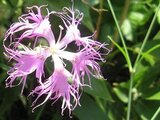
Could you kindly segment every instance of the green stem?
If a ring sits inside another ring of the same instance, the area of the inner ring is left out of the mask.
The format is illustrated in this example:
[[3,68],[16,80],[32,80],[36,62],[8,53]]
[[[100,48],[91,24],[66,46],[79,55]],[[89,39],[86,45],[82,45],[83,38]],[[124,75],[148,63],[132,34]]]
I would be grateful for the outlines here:
[[128,105],[127,106],[128,110],[127,108],[127,113],[126,120],[130,120],[131,107],[132,95],[133,79],[134,74],[133,76],[134,72],[135,71],[131,72],[130,79],[129,88],[128,101]]
[[[122,11],[122,15],[121,15],[120,22],[119,22],[119,26],[121,26],[124,21],[125,20],[128,13],[129,5],[130,5],[130,0],[125,0],[125,4],[124,4],[124,7]],[[114,40],[117,40],[119,37],[118,31],[115,31],[115,33],[114,33],[113,38]],[[113,44],[113,45],[115,45]],[[114,46],[112,48],[114,47]]]
[[[139,62],[142,52],[145,46],[150,34],[156,19],[157,14],[160,7],[160,5],[159,3],[158,9],[155,14],[149,28],[145,37],[143,41],[142,45],[140,49],[140,51],[137,57],[134,65],[133,70],[137,70],[136,69],[137,63]],[[129,98],[128,103],[127,118],[125,119],[130,120],[131,107],[132,93],[133,82],[133,78],[134,71],[133,72],[133,73],[131,73],[130,85],[129,90],[129,97],[128,100]]]
[[133,79],[134,70],[133,69],[130,57],[129,58],[129,54],[127,48],[127,47],[124,40],[120,27],[117,21],[117,19],[113,10],[113,8],[111,4],[110,0],[107,0],[109,7],[111,11],[112,15],[117,27],[121,40],[122,43],[124,48],[125,53],[124,57],[125,57],[129,68],[130,76],[131,74],[130,81],[129,94],[128,103],[127,118],[127,120],[131,119],[130,118],[131,107],[132,93]]
[[[126,119],[129,120],[130,120],[131,108],[132,93],[133,81],[134,73],[136,69],[136,66],[139,61],[143,50],[145,46],[151,32],[151,30],[154,24],[158,11],[160,7],[160,2],[158,8],[154,16],[150,26],[145,37],[141,47],[140,50],[139,54],[138,54],[133,68],[132,66],[131,59],[130,59],[126,45],[121,31],[118,23],[114,12],[111,4],[110,0],[107,0],[108,4],[112,14],[118,30],[120,36],[124,49],[126,55],[125,56],[129,69],[130,73],[130,84],[129,88],[128,103],[128,107]],[[156,115],[160,112],[160,108],[159,108],[153,117],[156,116],[158,116]]]
[[[150,25],[150,26],[144,39],[141,47],[137,57],[134,65],[133,70],[136,70],[137,62],[138,64],[139,60],[142,60],[140,58],[143,50],[145,46],[150,34],[156,19],[157,14],[160,7],[160,2],[157,10]],[[130,84],[129,91],[129,97],[128,100],[129,98],[128,103],[127,118],[125,119],[130,120],[131,107],[132,93],[133,81],[134,71],[132,71],[131,74]],[[160,108],[156,111],[158,111],[158,113],[156,112],[155,114],[157,115],[159,113],[160,109]]]
[[155,119],[160,112],[160,107],[159,107],[151,119],[151,120],[155,120]]
[[121,41],[123,45],[126,56],[126,60],[129,68],[129,71],[132,71],[132,66],[131,62],[128,51],[126,46],[125,41],[124,39],[119,25],[115,14],[112,6],[110,0],[107,0],[108,4],[112,14],[114,20],[118,30],[121,40]]
[[142,57],[138,60],[141,61],[145,56],[146,55],[150,53],[159,48],[160,48],[160,44],[156,45],[144,53],[142,53]]
[[143,50],[146,44],[152,29],[156,19],[158,12],[160,8],[160,4],[159,2],[158,8],[152,20],[146,35],[144,39],[141,47],[137,57],[134,64],[134,68],[136,69],[136,66],[139,61]]

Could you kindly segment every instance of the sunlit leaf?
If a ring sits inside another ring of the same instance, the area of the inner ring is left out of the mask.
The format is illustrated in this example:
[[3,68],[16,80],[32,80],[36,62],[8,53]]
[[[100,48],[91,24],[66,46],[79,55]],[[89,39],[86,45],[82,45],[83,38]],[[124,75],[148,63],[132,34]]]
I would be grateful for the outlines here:
[[127,40],[132,41],[133,39],[132,27],[130,22],[127,18],[123,23],[121,27],[123,33]]
[[115,93],[118,97],[119,99],[125,103],[129,102],[128,101],[127,90],[123,88],[119,87],[117,89],[116,87],[113,89]]

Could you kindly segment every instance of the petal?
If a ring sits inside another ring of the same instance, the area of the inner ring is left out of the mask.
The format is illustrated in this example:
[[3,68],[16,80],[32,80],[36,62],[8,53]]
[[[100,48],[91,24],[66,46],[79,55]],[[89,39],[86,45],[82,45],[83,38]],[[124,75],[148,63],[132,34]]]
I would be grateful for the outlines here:
[[[16,63],[8,72],[9,76],[7,80],[12,82],[9,83],[12,84],[16,78],[20,77],[23,78],[23,76],[26,76],[34,72],[35,70],[36,72],[36,79],[37,77],[39,81],[41,84],[41,78],[44,73],[43,67],[44,65],[45,59],[46,61],[47,57],[49,57],[49,53],[48,56],[46,55],[45,56],[42,54],[38,52],[38,53],[35,51],[27,49],[26,51],[20,51],[16,52],[12,50],[11,51],[8,47],[8,54],[10,54],[12,59],[16,61]],[[47,51],[44,49],[43,48],[41,52],[43,53],[45,52],[47,54]]]
[[71,97],[73,97],[73,101],[75,101],[75,105],[79,104],[79,98],[78,91],[70,85],[67,81],[68,76],[72,75],[65,69],[61,69],[63,70],[55,70],[53,74],[46,80],[43,87],[41,86],[36,87],[30,94],[31,95],[36,94],[38,95],[36,100],[33,102],[33,106],[35,104],[40,97],[46,94],[47,96],[42,103],[39,104],[33,108],[33,110],[43,104],[48,100],[50,99],[54,101],[53,102],[57,101],[58,99],[62,97],[62,99],[63,99],[61,108],[62,110],[62,116],[65,109],[68,108],[70,112],[68,113],[71,114],[71,112],[75,106],[73,107],[72,103],[71,102]]
[[66,28],[66,33],[65,35],[60,42],[60,48],[62,48],[78,38],[80,36],[80,32],[78,28],[78,26],[83,18],[83,13],[82,13],[78,10],[72,10],[74,9],[64,7],[63,9],[63,13],[59,13],[59,15],[57,12],[57,16],[60,17],[64,24]]

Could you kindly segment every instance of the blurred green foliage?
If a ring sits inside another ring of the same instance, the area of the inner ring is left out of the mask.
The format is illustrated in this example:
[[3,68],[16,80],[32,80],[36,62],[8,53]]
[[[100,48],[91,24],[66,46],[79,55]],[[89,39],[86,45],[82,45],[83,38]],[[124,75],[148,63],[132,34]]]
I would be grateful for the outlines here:
[[[0,0],[0,71],[0,120],[66,120],[70,119],[75,120],[123,120],[126,118],[130,75],[125,59],[122,54],[122,52],[107,38],[108,34],[120,48],[123,49],[117,29],[108,5],[107,0],[74,0],[74,7],[77,8],[84,13],[83,25],[79,28],[83,30],[82,36],[87,33],[92,34],[96,30],[95,38],[101,42],[109,43],[109,47],[113,49],[111,53],[105,57],[107,61],[106,63],[100,63],[101,65],[103,76],[108,80],[98,80],[92,77],[92,88],[84,88],[81,100],[81,107],[77,107],[73,113],[73,118],[69,118],[67,113],[62,117],[60,113],[60,101],[53,105],[55,106],[50,106],[50,100],[43,106],[37,109],[32,113],[31,107],[32,98],[27,96],[30,90],[33,86],[33,77],[31,76],[27,79],[30,79],[27,87],[24,92],[24,95],[20,96],[20,87],[10,88],[5,88],[5,80],[7,77],[7,72],[12,63],[8,63],[7,59],[3,53],[3,45],[2,47],[5,32],[13,22],[17,21],[20,15],[26,12],[26,7],[37,5],[48,5],[48,10],[61,10],[64,6],[71,7],[71,0],[44,0],[46,1],[38,0]],[[150,120],[160,105],[160,9],[159,11],[155,23],[145,47],[142,53],[142,59],[138,64],[133,77],[132,101],[131,110],[131,120]],[[146,34],[153,17],[158,6],[159,0],[111,0],[112,4],[124,37],[131,58],[131,62],[134,63]],[[160,115],[157,115],[156,120],[160,120]],[[57,21],[53,21],[53,23]]]

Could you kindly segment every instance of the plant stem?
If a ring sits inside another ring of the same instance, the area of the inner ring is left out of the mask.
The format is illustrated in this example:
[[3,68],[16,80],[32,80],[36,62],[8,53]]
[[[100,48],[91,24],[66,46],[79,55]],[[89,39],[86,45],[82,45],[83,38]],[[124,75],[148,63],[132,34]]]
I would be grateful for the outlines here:
[[159,2],[158,9],[157,8],[156,12],[152,20],[146,35],[144,39],[141,47],[137,57],[134,64],[134,68],[136,69],[136,66],[139,61],[143,50],[146,44],[152,29],[156,19],[158,12],[160,8],[160,4]]
[[[119,26],[121,26],[123,22],[126,18],[128,11],[130,3],[130,0],[125,0],[124,9],[123,7],[122,13],[119,24]],[[114,35],[113,36],[113,40],[117,40],[119,37],[118,31],[115,31]],[[113,49],[114,45],[114,43],[112,47]]]
[[129,89],[128,102],[127,118],[127,120],[131,119],[130,118],[131,107],[132,93],[133,79],[134,69],[133,71],[131,60],[129,56],[129,55],[124,39],[122,33],[120,29],[120,27],[118,23],[114,12],[112,6],[110,2],[110,0],[107,0],[113,16],[115,22],[120,36],[124,49],[126,55],[125,56],[129,69],[130,75],[130,85]]
[[[133,81],[134,71],[136,70],[137,62],[138,64],[139,60],[142,60],[140,58],[143,50],[145,46],[150,34],[153,27],[154,23],[156,19],[157,14],[160,7],[160,3],[158,7],[158,8],[153,18],[148,30],[146,35],[144,39],[141,47],[139,53],[137,57],[134,65],[133,70],[131,73],[130,83],[129,92],[128,104],[127,117],[127,118],[125,119],[130,120],[131,107],[132,93]],[[160,108],[157,110],[159,114],[160,111]],[[157,113],[156,111],[155,115]]]
[[[133,69],[134,70],[136,70],[137,65],[139,61],[140,59],[141,61],[141,55],[144,48],[146,44],[152,29],[155,22],[158,11],[160,7],[160,3],[159,2],[158,8],[152,20],[146,35],[144,39],[141,47],[136,59],[134,64]],[[132,74],[131,72],[131,78],[130,83],[129,94],[128,107],[127,116],[127,120],[131,119],[130,118],[131,107],[132,93],[133,81],[134,71],[133,72]],[[151,120],[155,120],[154,119],[160,111],[160,106],[159,108],[156,112],[152,118],[154,118]]]
[[[145,46],[151,32],[151,30],[153,27],[154,23],[156,19],[157,14],[160,7],[160,2],[158,8],[154,16],[150,26],[144,39],[141,47],[140,50],[139,54],[138,54],[133,68],[132,66],[131,59],[130,59],[126,45],[124,39],[122,35],[122,31],[121,33],[120,27],[117,21],[115,14],[113,10],[113,8],[111,4],[110,0],[107,0],[108,4],[112,14],[118,30],[120,36],[124,49],[124,51],[126,55],[124,55],[126,59],[129,69],[130,75],[130,79],[128,99],[128,106],[126,120],[130,120],[131,109],[132,93],[133,81],[134,73],[136,69],[137,64],[139,61],[143,50]],[[159,108],[156,112],[152,118],[153,118],[152,120],[157,116],[160,111],[160,106]]]
[[135,71],[131,72],[130,78],[129,89],[128,100],[128,102],[127,109],[128,107],[127,112],[126,120],[130,120],[131,106],[132,97],[132,93],[133,81],[134,72]]
[[123,45],[126,56],[125,56],[129,69],[129,71],[132,71],[132,66],[131,62],[128,51],[126,46],[125,41],[124,39],[119,25],[115,14],[112,6],[110,0],[107,0],[108,4],[112,14],[114,20],[118,30],[121,40],[121,41]]
[[134,70],[133,69],[130,57],[129,56],[129,55],[126,44],[125,43],[121,30],[119,25],[117,19],[113,10],[113,8],[111,4],[110,0],[107,0],[108,2],[109,7],[111,11],[113,17],[117,27],[121,40],[122,43],[124,48],[125,53],[124,57],[125,56],[128,66],[130,74],[130,83],[129,92],[128,105],[127,116],[127,120],[131,119],[130,118],[131,107],[132,93],[133,79]]
[[160,107],[159,107],[151,119],[151,120],[155,120],[155,119],[160,112]]

